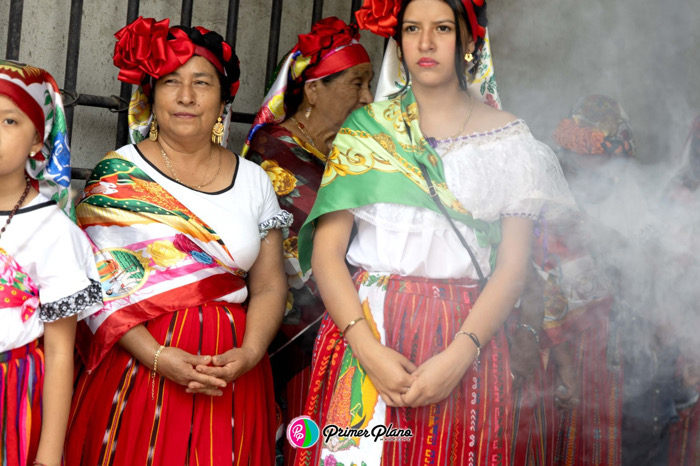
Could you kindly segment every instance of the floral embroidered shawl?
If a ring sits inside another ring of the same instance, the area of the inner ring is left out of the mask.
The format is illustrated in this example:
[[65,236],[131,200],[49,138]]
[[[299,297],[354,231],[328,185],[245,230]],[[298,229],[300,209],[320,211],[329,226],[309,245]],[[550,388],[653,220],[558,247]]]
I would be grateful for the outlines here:
[[[427,183],[420,170],[419,162],[425,166],[433,182],[437,195],[452,218],[465,224],[475,231],[480,246],[497,245],[500,241],[500,222],[487,222],[475,219],[460,203],[447,186],[441,158],[428,143],[420,131],[418,108],[413,92],[410,88],[407,92],[391,100],[373,103],[353,112],[339,132],[327,161],[321,185],[313,208],[302,228],[299,237],[299,254],[301,266],[305,271],[310,268],[313,234],[316,220],[323,214],[381,202],[408,205],[425,208],[441,213],[431,198]],[[495,246],[490,257],[492,268],[495,264]]]
[[81,351],[89,369],[94,368],[117,341],[132,327],[166,313],[201,304],[224,296],[244,287],[246,272],[226,264],[233,264],[233,260],[225,244],[214,231],[136,165],[116,152],[110,152],[95,168],[85,187],[84,198],[77,207],[78,223],[83,228],[99,250],[96,256],[105,305],[104,309],[86,320],[94,336],[90,337],[89,348],[82,347]]

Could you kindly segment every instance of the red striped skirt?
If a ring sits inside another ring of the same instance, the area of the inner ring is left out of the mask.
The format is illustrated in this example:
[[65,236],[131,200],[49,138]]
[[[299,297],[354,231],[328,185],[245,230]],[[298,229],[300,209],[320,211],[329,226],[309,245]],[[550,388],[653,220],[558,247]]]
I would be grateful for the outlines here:
[[[65,453],[65,464],[70,465],[223,465],[240,464],[271,465],[274,460],[274,434],[275,424],[274,399],[269,361],[266,357],[254,368],[223,389],[223,396],[215,397],[185,393],[185,387],[158,376],[155,400],[151,400],[150,371],[116,345],[92,373],[83,372],[79,377],[73,400]],[[240,305],[221,302],[214,302],[164,315],[147,322],[146,327],[160,344],[179,348],[193,354],[220,354],[231,348],[241,346],[245,329],[245,312]]]
[[[619,346],[609,347],[609,325],[612,302],[609,298],[589,303],[585,313],[579,309],[579,316],[585,320],[587,327],[573,326],[554,338],[544,330],[543,341],[561,344],[560,340],[569,341],[572,354],[573,370],[580,384],[580,402],[574,409],[566,410],[556,408],[554,394],[559,383],[554,361],[549,358],[547,365],[515,392],[513,465],[557,466],[619,466],[622,460],[621,451],[622,367],[608,363],[609,354],[619,356]],[[571,324],[564,321],[562,328]]]
[[[592,466],[597,465],[616,466],[622,463],[621,440],[621,431],[623,372],[621,365],[614,367],[608,363],[608,354],[619,354],[619,345],[612,348],[608,344],[611,301],[607,300],[593,305],[588,315],[593,325],[571,340],[574,369],[581,386],[581,401],[575,409],[568,411],[557,411],[553,417],[556,421],[548,433],[548,445],[554,448],[553,454],[548,454],[549,464],[571,466]],[[550,363],[545,374],[545,394],[552,398],[556,385],[555,371]],[[545,401],[545,405],[550,410],[555,410],[553,400]]]
[[30,463],[34,460],[38,447],[41,429],[41,408],[43,389],[44,367],[44,358],[43,349],[35,341],[18,348],[0,353],[0,464],[15,465],[24,465]]
[[[319,465],[323,455],[325,464],[345,463],[395,465],[507,465],[509,460],[511,385],[508,351],[504,330],[500,330],[482,349],[480,359],[472,365],[450,396],[438,403],[416,408],[385,408],[386,414],[380,417],[386,426],[392,424],[395,429],[410,429],[414,437],[384,441],[378,456],[368,456],[362,445],[371,445],[372,439],[361,439],[359,447],[340,448],[323,445],[323,437],[313,449],[297,450],[296,465]],[[432,280],[412,277],[378,276],[362,272],[357,275],[356,282],[363,307],[372,313],[372,321],[381,321],[385,344],[399,352],[418,365],[442,351],[449,345],[469,313],[478,294],[478,286],[474,281]],[[357,412],[357,406],[342,399],[364,400],[370,397],[361,389],[372,390],[363,384],[359,393],[347,392],[340,382],[345,378],[346,354],[352,352],[330,318],[326,315],[315,344],[310,393],[306,403],[305,413],[317,422],[322,431],[326,423],[337,423],[339,409],[345,403],[353,414]],[[374,304],[363,299],[366,289],[374,289]],[[383,296],[383,306],[377,304],[376,296]]]

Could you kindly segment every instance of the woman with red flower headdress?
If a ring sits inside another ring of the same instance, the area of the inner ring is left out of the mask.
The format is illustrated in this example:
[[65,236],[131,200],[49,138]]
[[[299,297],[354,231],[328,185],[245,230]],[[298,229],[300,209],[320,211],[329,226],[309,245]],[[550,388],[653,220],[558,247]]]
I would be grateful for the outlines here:
[[[367,0],[357,15],[359,25],[396,39],[406,85],[386,101],[374,103],[352,113],[334,140],[315,204],[299,235],[300,263],[306,270],[311,264],[327,311],[315,345],[311,384],[305,412],[321,426],[321,438],[314,448],[297,451],[296,464],[437,465],[505,464],[510,461],[511,419],[511,377],[504,323],[523,290],[532,239],[533,222],[547,202],[549,213],[574,204],[554,153],[532,136],[524,122],[477,99],[467,86],[481,68],[479,60],[487,32],[484,0],[425,0],[391,1]],[[352,279],[345,262],[360,268]]]
[[[267,94],[251,128],[243,152],[246,157],[262,166],[272,181],[282,207],[294,215],[294,220],[284,239],[285,266],[289,287],[285,317],[278,337],[273,345],[273,370],[284,417],[288,420],[300,414],[303,408],[303,398],[308,391],[310,359],[316,330],[324,309],[318,290],[310,272],[302,274],[298,260],[297,235],[314,203],[331,143],[343,122],[351,112],[371,102],[370,84],[373,74],[369,56],[361,44],[356,26],[350,26],[336,17],[328,17],[315,23],[308,34],[299,34],[297,43],[283,60],[276,78]],[[285,443],[287,456],[290,452],[289,443]]]
[[281,229],[291,223],[291,215],[280,208],[268,177],[260,167],[225,149],[230,104],[238,88],[239,68],[237,56],[219,34],[200,27],[169,26],[169,20],[138,19],[117,33],[114,61],[122,81],[140,85],[132,98],[129,111],[131,144],[108,154],[94,169],[77,210],[79,224],[95,243],[105,306],[88,324],[80,342],[86,370],[79,375],[74,397],[66,449],[66,464],[245,464],[268,465],[274,462],[274,409],[270,366],[265,352],[282,319],[287,285],[282,268]]

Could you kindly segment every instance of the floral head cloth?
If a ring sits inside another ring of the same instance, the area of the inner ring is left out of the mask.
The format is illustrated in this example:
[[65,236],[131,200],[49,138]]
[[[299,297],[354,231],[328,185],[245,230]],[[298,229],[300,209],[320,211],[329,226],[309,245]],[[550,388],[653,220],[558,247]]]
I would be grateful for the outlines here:
[[601,95],[589,95],[580,99],[573,108],[569,117],[564,119],[560,122],[553,135],[553,139],[563,148],[579,154],[590,155],[601,155],[610,156],[614,154],[618,154],[630,157],[634,156],[635,147],[632,133],[627,116],[617,101],[609,97]]
[[360,36],[355,26],[347,24],[336,17],[327,17],[312,25],[311,33],[299,35],[297,43],[285,57],[274,82],[267,93],[251,127],[242,154],[245,155],[256,131],[267,124],[280,123],[286,118],[285,97],[290,82],[301,83],[317,80],[360,64],[370,62],[369,56],[359,41]]
[[71,176],[70,153],[63,102],[58,86],[52,76],[46,70],[12,61],[0,60],[0,94],[12,100],[32,121],[43,144],[42,149],[27,160],[26,171],[35,188],[52,200],[56,201],[58,205],[71,219],[75,219],[74,207],[69,194]]
[[152,116],[151,106],[148,98],[155,80],[174,71],[195,55],[205,58],[214,66],[223,78],[222,86],[227,87],[230,98],[226,103],[223,118],[225,132],[222,144],[226,144],[230,119],[230,102],[238,91],[240,73],[239,60],[232,48],[219,34],[202,27],[169,26],[169,18],[156,22],[156,19],[140,17],[116,33],[117,42],[114,49],[113,63],[120,69],[118,79],[127,83],[140,85],[132,96],[129,109],[129,136],[132,143],[141,142],[147,135]]

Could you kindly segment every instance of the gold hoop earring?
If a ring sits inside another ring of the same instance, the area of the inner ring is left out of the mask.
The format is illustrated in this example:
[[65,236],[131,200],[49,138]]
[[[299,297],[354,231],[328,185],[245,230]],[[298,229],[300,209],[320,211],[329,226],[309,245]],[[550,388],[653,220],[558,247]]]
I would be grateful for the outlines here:
[[474,58],[473,54],[468,52],[468,53],[465,54],[464,58],[467,63],[471,63],[474,59]]
[[158,135],[159,135],[157,119],[155,114],[154,112],[153,117],[153,118],[150,125],[149,132],[149,139],[154,142],[158,140]]
[[304,115],[307,120],[308,120],[312,111],[312,107],[310,106],[308,106],[305,111]]
[[217,144],[221,144],[224,132],[224,126],[221,117],[218,117],[217,121],[213,126],[211,139],[213,143]]

